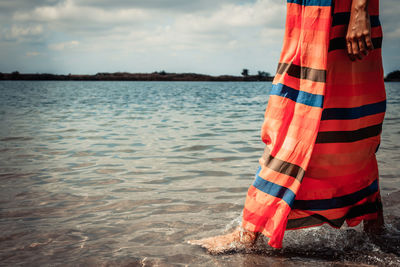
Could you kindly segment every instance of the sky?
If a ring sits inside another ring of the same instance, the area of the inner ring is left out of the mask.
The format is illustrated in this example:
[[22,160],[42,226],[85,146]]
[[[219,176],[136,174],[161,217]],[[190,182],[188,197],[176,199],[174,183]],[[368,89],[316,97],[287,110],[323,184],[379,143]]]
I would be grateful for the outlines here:
[[[215,75],[240,75],[243,68],[249,69],[250,74],[255,74],[259,71],[275,72],[281,49],[284,30],[286,6],[284,0],[85,0],[0,0],[0,72],[18,71],[22,73],[93,74],[100,72],[137,72],[146,73],[164,70],[168,72],[191,72]],[[380,17],[384,33],[383,48],[383,58],[385,74],[400,68],[400,6],[397,0],[381,0]]]

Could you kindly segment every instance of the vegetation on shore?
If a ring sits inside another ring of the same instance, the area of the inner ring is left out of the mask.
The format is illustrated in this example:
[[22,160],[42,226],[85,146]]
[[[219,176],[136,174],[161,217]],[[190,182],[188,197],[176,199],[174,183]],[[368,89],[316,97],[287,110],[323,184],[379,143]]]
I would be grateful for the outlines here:
[[400,70],[395,70],[397,71],[394,71],[390,73],[385,77],[385,81],[393,81],[400,82]]
[[10,73],[0,73],[0,80],[50,80],[73,81],[272,81],[273,77],[267,72],[259,71],[257,75],[249,75],[248,69],[244,69],[241,76],[225,75],[215,76],[193,73],[168,73],[164,71],[149,73],[129,73],[125,72],[105,73],[98,73],[94,75],[77,75],[73,74],[65,75],[49,74],[45,73],[39,74],[22,74],[17,71]]
[[[243,76],[225,75],[216,76],[193,73],[168,73],[164,71],[149,73],[134,73],[122,72],[108,73],[104,72],[93,75],[79,75],[73,74],[63,75],[43,73],[29,74],[22,74],[17,71],[10,73],[0,73],[0,80],[50,80],[73,81],[272,81],[274,77],[269,74],[268,72],[260,71],[255,75],[250,75],[248,69],[243,69],[241,73]],[[385,81],[389,81],[400,82],[400,70],[392,71],[385,77]]]

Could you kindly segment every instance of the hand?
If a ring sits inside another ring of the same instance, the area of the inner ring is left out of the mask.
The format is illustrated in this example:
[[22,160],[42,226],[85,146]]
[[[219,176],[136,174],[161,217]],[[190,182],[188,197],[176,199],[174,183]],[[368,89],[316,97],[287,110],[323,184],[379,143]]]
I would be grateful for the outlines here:
[[346,38],[347,52],[351,61],[360,60],[365,56],[369,54],[367,53],[374,48],[371,38],[371,31],[370,18],[368,13],[366,0],[353,0],[352,4],[351,13],[350,19],[347,31]]

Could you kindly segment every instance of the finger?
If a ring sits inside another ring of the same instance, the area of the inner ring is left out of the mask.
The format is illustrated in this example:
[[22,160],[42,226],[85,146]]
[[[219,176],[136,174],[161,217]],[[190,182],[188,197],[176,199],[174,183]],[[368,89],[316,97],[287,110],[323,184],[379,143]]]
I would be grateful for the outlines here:
[[362,38],[358,40],[358,46],[360,50],[360,55],[363,56],[368,54],[368,52],[366,48],[366,44],[365,43],[364,38]]
[[371,35],[369,34],[368,33],[365,37],[365,41],[367,49],[369,50],[373,50],[374,48],[371,38]]
[[361,57],[360,52],[358,45],[358,41],[356,40],[357,41],[352,41],[351,46],[352,44],[353,55],[358,59],[362,59],[362,55]]
[[353,53],[352,52],[351,44],[350,40],[346,40],[347,52],[349,55]]
[[354,54],[353,56],[352,46],[350,41],[349,40],[346,44],[347,46],[347,52],[349,57],[351,61],[354,61],[355,59]]

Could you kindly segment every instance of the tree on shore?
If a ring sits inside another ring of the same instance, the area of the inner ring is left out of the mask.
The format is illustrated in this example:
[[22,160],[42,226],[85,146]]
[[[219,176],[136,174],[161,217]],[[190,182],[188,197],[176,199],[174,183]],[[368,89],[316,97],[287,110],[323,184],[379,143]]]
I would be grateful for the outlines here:
[[11,77],[14,79],[18,77],[19,77],[20,74],[19,71],[15,71],[11,73]]
[[387,81],[400,81],[400,70],[395,70],[397,71],[393,71],[388,74],[385,79]]
[[245,68],[245,69],[242,70],[241,74],[245,77],[249,76],[249,70]]
[[271,77],[270,73],[268,72],[262,71],[258,71],[258,75],[260,79],[261,78]]
[[160,70],[162,71],[157,72],[159,71],[154,71],[152,74],[166,75],[167,74],[165,70]]

